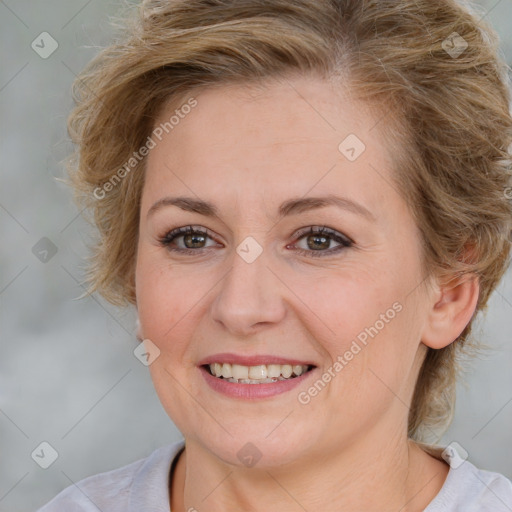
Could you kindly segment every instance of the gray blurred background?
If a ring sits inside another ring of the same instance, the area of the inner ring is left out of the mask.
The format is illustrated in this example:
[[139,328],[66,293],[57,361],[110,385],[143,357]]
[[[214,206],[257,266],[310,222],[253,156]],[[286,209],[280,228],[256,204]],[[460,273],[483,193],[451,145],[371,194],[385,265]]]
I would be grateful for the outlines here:
[[[1,345],[0,368],[0,512],[34,511],[64,488],[87,476],[125,465],[181,437],[162,408],[153,389],[147,368],[132,355],[136,345],[133,310],[116,310],[96,296],[75,300],[84,291],[79,285],[91,232],[72,202],[71,192],[54,178],[64,176],[62,161],[70,151],[65,122],[72,105],[69,87],[78,72],[112,36],[108,18],[119,13],[120,1],[79,0],[8,0],[0,1],[1,70],[0,75],[1,182],[0,201],[1,242],[0,293]],[[490,300],[487,316],[481,318],[474,332],[493,348],[472,365],[466,376],[467,387],[460,385],[455,419],[442,443],[457,442],[468,452],[470,460],[479,467],[512,476],[512,280],[510,271]],[[512,0],[476,2],[485,17],[499,33],[508,63],[512,63]],[[43,442],[49,443],[59,455],[47,469],[40,468],[51,461],[52,451]]]

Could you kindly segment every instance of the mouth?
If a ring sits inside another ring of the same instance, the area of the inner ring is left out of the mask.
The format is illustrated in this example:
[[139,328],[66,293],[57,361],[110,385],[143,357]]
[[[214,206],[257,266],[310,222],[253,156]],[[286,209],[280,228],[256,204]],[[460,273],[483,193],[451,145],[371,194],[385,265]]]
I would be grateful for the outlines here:
[[316,366],[308,364],[297,365],[285,364],[265,364],[250,366],[246,366],[238,364],[222,363],[214,362],[216,363],[205,364],[201,366],[212,376],[218,379],[235,384],[268,384],[283,381],[290,381],[307,373],[313,370]]

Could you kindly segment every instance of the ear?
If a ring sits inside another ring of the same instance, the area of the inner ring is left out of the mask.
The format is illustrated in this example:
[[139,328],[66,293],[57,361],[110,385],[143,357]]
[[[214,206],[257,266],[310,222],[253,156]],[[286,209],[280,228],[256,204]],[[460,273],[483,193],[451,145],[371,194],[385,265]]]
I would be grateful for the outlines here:
[[142,334],[142,330],[138,314],[137,314],[135,322],[136,326],[136,336],[137,340],[141,342],[144,339]]
[[444,348],[454,341],[462,332],[470,321],[475,311],[478,300],[480,287],[478,277],[474,274],[467,274],[459,278],[442,285],[436,284],[436,292],[432,294],[431,308],[427,316],[425,325],[421,340],[425,346],[435,349]]

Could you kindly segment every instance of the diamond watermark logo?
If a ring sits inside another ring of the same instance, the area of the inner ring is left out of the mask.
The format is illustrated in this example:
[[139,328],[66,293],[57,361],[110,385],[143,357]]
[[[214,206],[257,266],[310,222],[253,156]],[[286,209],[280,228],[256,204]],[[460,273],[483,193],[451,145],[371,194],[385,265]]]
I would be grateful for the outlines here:
[[237,456],[241,463],[247,467],[250,468],[254,467],[259,460],[261,459],[262,455],[261,451],[252,443],[248,442],[237,452]]
[[365,151],[366,147],[364,143],[354,134],[350,134],[339,144],[338,149],[349,161],[354,162]]
[[248,235],[239,245],[236,250],[239,255],[248,263],[252,263],[260,256],[263,251],[263,249],[259,243],[252,237]]
[[57,49],[59,45],[57,41],[47,32],[43,32],[35,38],[31,44],[32,49],[42,58],[45,59],[49,58]]
[[57,451],[53,447],[49,442],[43,441],[37,446],[31,454],[32,459],[43,469],[49,468],[57,459],[59,455]]
[[134,353],[135,357],[143,364],[147,366],[151,365],[160,355],[160,349],[149,339],[145,339],[135,348]]
[[42,237],[32,248],[32,253],[43,263],[49,262],[58,251],[57,247],[48,237]]
[[456,469],[460,467],[468,458],[468,452],[457,442],[453,441],[444,449],[441,455],[444,460],[449,464],[451,468]]
[[456,32],[452,32],[442,43],[442,47],[444,51],[454,59],[458,58],[466,49],[469,46],[466,40]]

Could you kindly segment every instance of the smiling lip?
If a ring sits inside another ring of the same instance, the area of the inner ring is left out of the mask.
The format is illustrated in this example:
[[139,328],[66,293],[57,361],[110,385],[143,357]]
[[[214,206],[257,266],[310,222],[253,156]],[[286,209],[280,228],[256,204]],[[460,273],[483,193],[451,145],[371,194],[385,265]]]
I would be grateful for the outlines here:
[[198,364],[198,366],[203,366],[215,363],[223,363],[236,364],[244,366],[252,366],[274,364],[286,365],[287,364],[294,366],[295,365],[306,365],[316,367],[315,363],[308,361],[303,361],[296,359],[292,359],[271,355],[264,355],[246,356],[229,353],[218,353],[201,360]]
[[[208,357],[200,361],[198,365],[202,375],[209,387],[215,391],[232,398],[237,398],[246,400],[251,399],[266,398],[281,394],[294,388],[310,377],[317,366],[311,362],[295,359],[286,358],[273,355],[261,355],[247,356],[230,353],[219,353]],[[215,363],[222,363],[236,364],[244,366],[252,366],[276,364],[283,365],[305,365],[309,366],[309,370],[297,377],[275,382],[258,384],[238,383],[230,382],[224,379],[213,376],[208,369],[208,365]]]
[[315,372],[315,368],[311,369],[299,376],[290,379],[269,383],[255,384],[233,383],[221,378],[215,377],[211,375],[206,366],[200,366],[199,369],[207,384],[215,391],[232,398],[236,398],[245,400],[250,399],[256,399],[272,397],[276,395],[284,393],[294,388],[310,377]]

